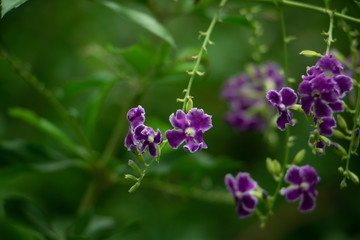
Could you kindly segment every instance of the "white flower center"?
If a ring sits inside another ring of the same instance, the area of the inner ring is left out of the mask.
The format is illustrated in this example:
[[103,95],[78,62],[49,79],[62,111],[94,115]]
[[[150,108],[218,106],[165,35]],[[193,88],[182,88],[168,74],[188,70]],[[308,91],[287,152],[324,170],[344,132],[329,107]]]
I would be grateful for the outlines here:
[[236,195],[240,200],[243,196],[242,192],[238,191],[237,190]]
[[333,76],[333,73],[332,72],[327,70],[327,71],[324,72],[325,76],[325,77],[330,78],[334,77]]
[[312,96],[316,98],[319,98],[321,95],[319,91],[315,90],[312,92]]
[[152,136],[148,136],[148,140],[150,143],[154,142],[154,138]]
[[303,182],[302,184],[301,182],[300,188],[305,191],[307,191],[309,188],[309,184],[307,182]]
[[286,108],[284,104],[280,104],[279,107],[284,111]]
[[188,127],[185,131],[186,136],[194,137],[195,135],[195,130],[189,127],[189,129]]

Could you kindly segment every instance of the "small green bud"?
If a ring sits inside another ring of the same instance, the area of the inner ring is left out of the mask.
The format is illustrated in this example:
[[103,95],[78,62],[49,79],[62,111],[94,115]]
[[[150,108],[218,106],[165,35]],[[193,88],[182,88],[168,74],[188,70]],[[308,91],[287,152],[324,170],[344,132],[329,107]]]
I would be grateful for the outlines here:
[[342,139],[346,139],[349,140],[349,137],[348,136],[344,136],[346,135],[342,132],[336,129],[331,130],[333,131],[333,133],[334,137]]
[[268,172],[272,175],[274,175],[275,171],[275,167],[273,162],[271,158],[266,158],[266,165]]
[[281,165],[277,160],[273,160],[274,170],[275,175],[279,175],[281,172]]
[[360,129],[358,128],[356,128],[353,135],[353,143],[351,151],[351,153],[356,154],[357,149],[359,145],[359,141],[360,135],[359,137],[360,133]]
[[136,182],[128,191],[130,193],[134,192],[135,191],[139,188],[140,184],[140,182]]
[[354,173],[350,171],[348,171],[350,179],[354,182],[352,183],[359,184],[359,177]]
[[345,178],[341,181],[340,186],[341,190],[342,189],[347,187],[346,179]]
[[347,153],[345,149],[339,144],[335,142],[331,142],[330,146],[339,156],[346,157],[347,155]]
[[193,108],[193,104],[192,97],[189,97],[186,103],[186,113],[187,113]]
[[295,111],[303,113],[303,110],[300,104],[295,104],[289,107],[291,110],[295,110]]
[[344,172],[343,166],[342,168],[341,165],[338,169],[339,173],[343,174]]
[[299,53],[299,54],[306,57],[320,57],[320,58],[324,56],[322,55],[321,54],[311,50],[304,50]]
[[293,160],[293,164],[297,165],[298,164],[303,160],[305,155],[306,151],[307,150],[303,149],[299,151],[295,156]]
[[139,181],[137,180],[139,179],[134,176],[130,174],[125,174],[125,179],[133,180],[134,181]]
[[346,132],[348,131],[348,127],[346,122],[345,120],[342,116],[338,114],[337,117],[337,121],[340,127]]
[[133,170],[141,175],[142,173],[141,169],[139,167],[133,160],[129,160],[128,163],[128,164]]

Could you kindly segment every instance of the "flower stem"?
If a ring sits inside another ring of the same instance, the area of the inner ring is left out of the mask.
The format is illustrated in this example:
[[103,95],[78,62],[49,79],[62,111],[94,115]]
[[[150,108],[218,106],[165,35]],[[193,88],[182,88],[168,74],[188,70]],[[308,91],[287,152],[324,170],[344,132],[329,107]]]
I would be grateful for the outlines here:
[[281,5],[280,7],[279,5],[278,9],[280,18],[281,30],[282,34],[283,50],[283,68],[286,82],[288,83],[288,79],[287,62],[287,45],[286,32],[284,16],[283,10]]
[[330,21],[329,29],[327,33],[326,34],[328,37],[326,41],[327,41],[326,55],[328,55],[330,50],[331,43],[333,42],[332,31],[333,33],[333,25],[334,13],[336,12],[332,11],[334,12],[329,13]]
[[205,36],[205,38],[201,47],[199,54],[195,56],[196,60],[194,67],[192,71],[187,73],[191,76],[190,77],[187,88],[185,91],[185,95],[183,99],[183,105],[182,110],[185,111],[186,107],[186,103],[187,103],[190,97],[191,88],[195,77],[197,75],[204,75],[198,71],[202,57],[202,56],[207,50],[207,48],[206,48],[208,44],[212,44],[214,43],[210,41],[210,37],[214,27],[216,23],[219,19],[221,9],[223,8],[227,1],[228,0],[221,0],[215,15],[212,20],[206,32],[205,33],[201,33],[201,35]]

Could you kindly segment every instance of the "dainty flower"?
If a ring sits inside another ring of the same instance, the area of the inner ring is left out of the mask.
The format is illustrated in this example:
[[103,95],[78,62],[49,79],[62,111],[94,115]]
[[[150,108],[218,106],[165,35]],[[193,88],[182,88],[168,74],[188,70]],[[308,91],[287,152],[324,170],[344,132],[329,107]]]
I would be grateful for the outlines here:
[[163,139],[163,137],[160,130],[158,128],[156,135],[153,129],[144,125],[140,125],[135,128],[134,133],[134,139],[140,142],[141,144],[140,150],[140,154],[143,154],[148,147],[149,151],[149,152],[152,157],[157,157],[157,149],[156,145],[158,145],[162,143]]
[[313,109],[314,117],[331,117],[333,112],[339,112],[343,111],[343,103],[340,99],[344,97],[346,93],[350,91],[353,83],[351,78],[345,75],[341,74],[343,68],[339,61],[330,54],[318,60],[315,66],[312,67],[307,70],[307,76],[302,76],[303,80],[300,84],[298,90],[300,97],[300,103],[304,111],[308,116]]
[[241,172],[237,174],[236,179],[230,174],[225,175],[225,184],[227,188],[231,193],[235,199],[236,207],[236,211],[239,217],[243,218],[251,215],[257,205],[258,199],[251,194],[251,191],[255,190],[256,186],[257,186],[257,182],[252,179],[248,173],[243,173]]
[[125,139],[125,146],[126,146],[128,150],[136,152],[136,149],[140,147],[140,142],[134,138],[134,131],[136,127],[144,123],[145,119],[145,110],[140,105],[137,107],[133,108],[129,110],[127,114],[127,118],[130,124],[128,133]]
[[207,114],[206,115],[202,109],[193,108],[186,114],[181,110],[177,110],[176,115],[172,114],[169,118],[170,122],[175,129],[171,130],[167,130],[165,134],[170,146],[174,149],[177,149],[185,140],[187,145],[184,145],[184,149],[193,152],[191,153],[200,151],[203,148],[207,148],[207,146],[203,139],[203,133],[212,127],[211,120],[211,116]]
[[259,66],[253,65],[247,68],[247,71],[240,74],[227,80],[222,89],[221,96],[229,103],[230,110],[225,117],[227,123],[231,126],[241,131],[248,131],[252,130],[259,131],[264,131],[267,127],[269,120],[275,112],[269,111],[269,104],[264,97],[265,92],[270,89],[274,89],[278,91],[284,86],[284,75],[280,71],[280,69],[274,64],[269,62]]
[[325,117],[320,119],[323,121],[319,124],[320,134],[320,135],[327,136],[332,136],[333,134],[332,128],[336,127],[336,122],[334,118],[330,117]]
[[316,203],[316,197],[318,193],[315,189],[316,184],[320,181],[320,179],[317,174],[316,170],[312,167],[308,165],[302,166],[301,167],[293,165],[287,172],[285,176],[285,181],[291,185],[286,188],[281,188],[280,194],[286,196],[287,201],[292,202],[301,199],[298,207],[299,211],[304,212],[312,211],[315,207]]
[[291,112],[288,108],[295,104],[296,103],[298,98],[296,94],[293,89],[285,87],[281,89],[279,93],[278,92],[274,90],[270,90],[267,94],[267,98],[272,105],[277,107],[279,112],[279,116],[277,119],[277,125],[279,129],[283,131],[286,129],[285,124],[290,124],[292,127],[295,123],[291,120],[293,116]]

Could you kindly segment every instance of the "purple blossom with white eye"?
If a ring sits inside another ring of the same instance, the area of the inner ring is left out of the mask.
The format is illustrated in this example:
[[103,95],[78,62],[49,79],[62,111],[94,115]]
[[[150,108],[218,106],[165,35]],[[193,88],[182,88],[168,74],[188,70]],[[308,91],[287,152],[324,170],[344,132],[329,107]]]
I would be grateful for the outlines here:
[[171,148],[176,149],[186,140],[186,145],[184,145],[184,149],[193,152],[191,153],[200,151],[203,148],[207,149],[207,146],[203,139],[203,133],[212,127],[211,120],[211,116],[207,114],[206,115],[202,109],[193,108],[186,114],[181,110],[177,110],[176,115],[172,114],[169,118],[170,122],[175,129],[171,130],[167,130],[165,134]]
[[139,148],[141,143],[137,140],[134,137],[134,131],[136,127],[144,123],[145,119],[145,110],[140,105],[137,107],[133,108],[129,110],[127,114],[127,118],[130,124],[129,129],[129,131],[125,139],[125,146],[126,146],[128,150],[135,152],[137,148]]
[[303,80],[300,84],[298,90],[300,97],[300,103],[305,113],[309,115],[312,109],[316,118],[323,117],[331,117],[333,112],[339,112],[343,111],[343,103],[340,99],[344,97],[346,92],[350,91],[353,83],[351,78],[341,74],[343,68],[336,58],[335,58],[330,54],[322,58],[312,67],[307,70],[307,76],[302,76]]
[[292,127],[295,123],[292,120],[293,114],[287,109],[296,103],[298,98],[296,94],[293,89],[285,87],[281,89],[279,93],[278,92],[274,90],[270,90],[267,94],[267,98],[272,105],[277,107],[279,111],[279,116],[277,119],[277,125],[279,129],[283,131],[286,129],[285,124],[290,124]]
[[280,69],[274,64],[269,62],[259,66],[253,65],[247,68],[247,71],[240,74],[227,80],[222,89],[221,95],[223,99],[227,100],[230,108],[230,110],[225,117],[227,123],[232,126],[241,131],[247,131],[251,130],[260,131],[264,131],[267,127],[269,120],[275,112],[269,111],[269,104],[264,97],[265,92],[270,89],[274,89],[278,91],[284,86],[284,75],[280,73]]
[[240,171],[237,175],[235,179],[230,173],[225,176],[225,184],[227,188],[232,194],[235,200],[236,206],[236,211],[239,217],[243,218],[251,215],[257,205],[258,199],[251,194],[251,191],[255,190],[256,186],[257,186],[257,182],[252,179],[248,173],[241,173]]
[[298,206],[299,211],[304,212],[312,211],[315,207],[317,192],[315,189],[316,184],[320,181],[320,179],[317,174],[316,170],[312,167],[308,165],[302,166],[301,167],[293,165],[287,172],[285,176],[285,181],[290,184],[287,188],[281,188],[280,194],[286,196],[287,201],[292,202],[300,199],[299,208]]
[[162,143],[163,139],[163,137],[159,129],[157,129],[156,135],[153,129],[144,125],[140,125],[135,128],[134,133],[134,139],[140,142],[141,144],[140,154],[144,153],[147,147],[148,147],[150,155],[153,157],[157,157],[157,149],[156,145],[158,145]]

